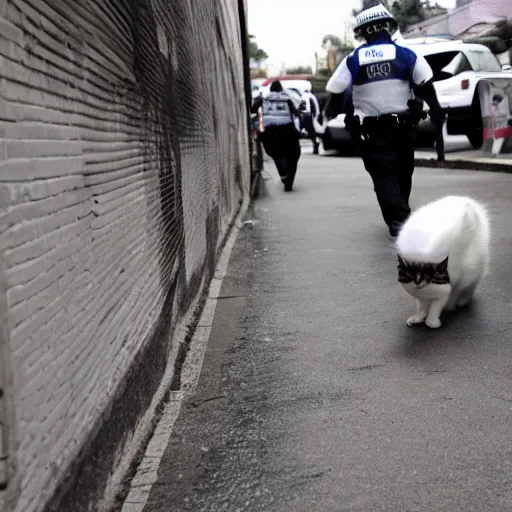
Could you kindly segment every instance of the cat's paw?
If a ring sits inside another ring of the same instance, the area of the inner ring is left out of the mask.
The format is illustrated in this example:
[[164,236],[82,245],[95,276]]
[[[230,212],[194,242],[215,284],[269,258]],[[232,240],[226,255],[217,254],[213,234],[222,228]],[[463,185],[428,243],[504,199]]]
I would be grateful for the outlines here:
[[454,311],[456,308],[456,304],[454,303],[448,303],[444,308],[444,310],[449,311]]
[[421,323],[425,320],[425,315],[417,314],[416,314],[407,319],[406,323],[409,327],[410,326]]
[[439,328],[442,325],[440,320],[439,318],[435,319],[431,319],[427,318],[425,321],[425,324],[429,327],[435,329]]

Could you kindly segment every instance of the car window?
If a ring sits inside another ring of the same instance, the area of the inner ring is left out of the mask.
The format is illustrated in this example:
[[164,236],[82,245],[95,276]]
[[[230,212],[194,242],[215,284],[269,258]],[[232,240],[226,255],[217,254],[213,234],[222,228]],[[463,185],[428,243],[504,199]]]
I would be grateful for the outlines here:
[[434,81],[445,80],[465,71],[471,71],[472,67],[466,56],[461,51],[448,51],[424,56],[433,70],[434,78],[433,76]]
[[458,52],[450,62],[450,63],[441,70],[445,72],[449,73],[453,76],[466,71],[472,71],[473,69],[468,59],[464,53]]
[[471,50],[467,53],[471,61],[473,69],[476,71],[501,72],[501,66],[498,60],[495,55],[490,52],[484,51]]

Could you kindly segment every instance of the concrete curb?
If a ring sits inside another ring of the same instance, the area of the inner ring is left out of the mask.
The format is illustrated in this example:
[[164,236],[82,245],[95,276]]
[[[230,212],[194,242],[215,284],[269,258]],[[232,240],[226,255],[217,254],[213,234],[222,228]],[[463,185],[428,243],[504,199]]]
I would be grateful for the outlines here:
[[415,166],[418,167],[439,168],[450,169],[474,170],[494,172],[501,172],[512,173],[512,162],[508,164],[496,162],[497,163],[492,162],[464,159],[445,160],[443,163],[434,158],[430,159],[426,158],[415,158]]
[[[215,269],[214,275],[208,286],[208,292],[197,323],[193,332],[188,334],[190,338],[186,357],[182,364],[180,375],[180,390],[170,391],[161,414],[149,440],[146,444],[144,454],[130,482],[124,482],[130,486],[123,501],[114,509],[123,512],[142,512],[145,507],[153,485],[157,480],[159,466],[172,433],[174,424],[177,419],[184,399],[194,392],[201,373],[203,359],[210,336],[217,303],[223,280],[226,274],[230,256],[239,232],[243,225],[243,219],[252,203],[247,199],[241,206],[237,215],[227,235]],[[172,370],[162,384],[162,388],[169,389]]]

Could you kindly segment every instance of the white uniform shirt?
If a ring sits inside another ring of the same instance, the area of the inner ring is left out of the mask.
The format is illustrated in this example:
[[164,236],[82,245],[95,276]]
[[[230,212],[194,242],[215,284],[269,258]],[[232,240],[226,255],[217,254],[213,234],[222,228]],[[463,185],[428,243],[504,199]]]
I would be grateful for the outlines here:
[[334,72],[326,86],[327,92],[338,94],[345,92],[349,87],[353,86],[353,101],[355,113],[363,116],[376,116],[389,113],[402,113],[407,111],[407,101],[413,98],[412,83],[420,87],[433,77],[432,69],[424,57],[418,55],[411,49],[397,44],[387,39],[381,41],[371,45],[362,45],[343,60]]

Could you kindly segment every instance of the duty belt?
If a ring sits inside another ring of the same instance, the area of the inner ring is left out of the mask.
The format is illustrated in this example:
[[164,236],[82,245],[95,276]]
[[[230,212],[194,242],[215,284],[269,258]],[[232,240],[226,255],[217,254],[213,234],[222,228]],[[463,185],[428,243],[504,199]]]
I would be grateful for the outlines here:
[[414,123],[413,119],[410,113],[404,113],[402,114],[384,114],[379,116],[371,117],[364,117],[362,125],[364,129],[371,130],[379,130],[391,128],[399,125],[403,125],[407,124],[412,126]]

